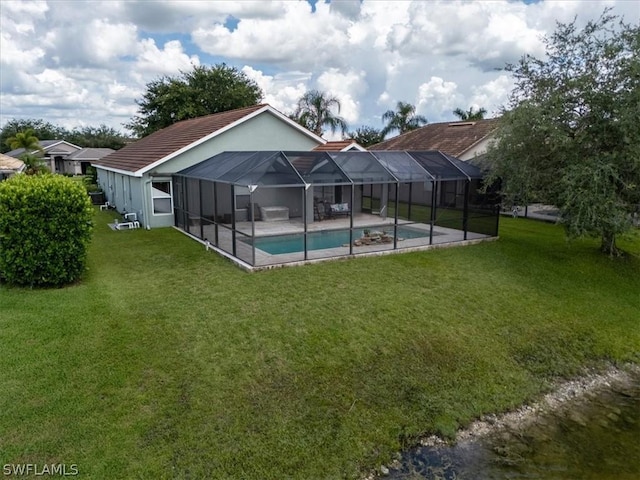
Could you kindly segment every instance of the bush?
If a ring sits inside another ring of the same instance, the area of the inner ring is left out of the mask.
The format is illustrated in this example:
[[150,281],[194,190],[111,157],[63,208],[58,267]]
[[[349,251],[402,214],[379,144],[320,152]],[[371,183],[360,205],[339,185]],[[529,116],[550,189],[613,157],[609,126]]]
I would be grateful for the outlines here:
[[59,286],[76,281],[84,271],[87,248],[91,237],[93,208],[82,183],[73,181],[60,175],[45,174],[41,175],[17,175],[0,184],[0,279],[11,284],[32,286]]

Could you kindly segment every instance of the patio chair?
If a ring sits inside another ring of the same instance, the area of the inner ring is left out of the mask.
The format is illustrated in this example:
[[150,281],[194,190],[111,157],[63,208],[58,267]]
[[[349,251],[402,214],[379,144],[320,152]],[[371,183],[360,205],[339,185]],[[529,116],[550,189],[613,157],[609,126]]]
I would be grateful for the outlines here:
[[325,206],[324,202],[319,201],[314,203],[314,219],[320,221],[322,221],[325,217],[326,219],[326,213]]

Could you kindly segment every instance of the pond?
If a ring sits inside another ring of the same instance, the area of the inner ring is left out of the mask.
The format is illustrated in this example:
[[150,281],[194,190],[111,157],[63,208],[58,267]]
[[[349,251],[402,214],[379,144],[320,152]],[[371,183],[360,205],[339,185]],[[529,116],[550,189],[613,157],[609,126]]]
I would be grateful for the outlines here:
[[562,479],[609,480],[640,479],[640,369],[635,369],[622,380],[606,382],[603,388],[588,391],[541,414],[537,414],[532,421],[509,425],[504,425],[478,438],[460,441],[455,446],[439,445],[417,447],[403,454],[399,466],[392,469],[386,478],[407,480],[428,479]]

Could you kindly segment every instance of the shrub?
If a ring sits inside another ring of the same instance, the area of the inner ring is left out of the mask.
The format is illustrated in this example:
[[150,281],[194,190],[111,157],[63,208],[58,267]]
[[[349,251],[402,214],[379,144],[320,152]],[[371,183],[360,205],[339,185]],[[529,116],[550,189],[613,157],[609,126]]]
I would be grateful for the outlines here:
[[0,279],[11,284],[32,286],[59,286],[76,281],[84,271],[87,249],[91,236],[93,211],[90,200],[83,185],[59,175],[45,174],[41,175],[17,175],[0,184]]

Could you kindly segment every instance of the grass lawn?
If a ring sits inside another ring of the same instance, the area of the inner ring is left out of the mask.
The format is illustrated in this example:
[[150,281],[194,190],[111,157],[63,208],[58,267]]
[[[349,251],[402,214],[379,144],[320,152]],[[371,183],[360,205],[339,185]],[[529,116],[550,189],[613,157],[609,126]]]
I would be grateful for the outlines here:
[[315,479],[354,478],[389,459],[393,453],[427,431],[448,435],[481,414],[513,408],[549,388],[553,378],[575,375],[585,366],[599,366],[603,361],[640,362],[640,233],[619,243],[632,254],[616,260],[597,253],[598,240],[567,243],[560,227],[524,219],[501,219],[501,240],[473,246],[334,262],[248,274],[173,229],[112,232],[106,225],[112,213],[96,211],[96,229],[89,257],[89,269],[80,285],[54,290],[0,289],[0,463],[77,463],[81,478],[172,478]]

